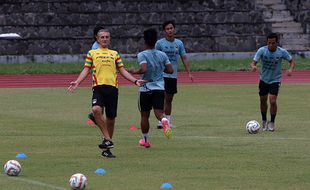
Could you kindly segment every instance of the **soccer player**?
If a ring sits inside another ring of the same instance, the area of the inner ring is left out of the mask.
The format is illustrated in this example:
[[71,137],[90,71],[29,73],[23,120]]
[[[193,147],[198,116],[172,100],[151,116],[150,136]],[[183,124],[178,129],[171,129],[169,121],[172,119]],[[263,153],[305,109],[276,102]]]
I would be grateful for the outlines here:
[[[176,32],[175,26],[176,28],[174,21],[167,21],[163,23],[162,28],[165,34],[165,38],[158,40],[155,46],[156,49],[162,51],[166,53],[169,59],[172,64],[174,72],[171,74],[164,73],[165,89],[165,103],[164,108],[165,116],[170,122],[172,128],[177,127],[171,123],[172,103],[174,95],[177,93],[177,82],[178,62],[181,57],[181,59],[183,64],[186,70],[191,81],[193,81],[193,77],[190,72],[190,68],[189,63],[183,43],[181,40],[175,38],[175,30]],[[157,127],[162,128],[160,120]]]
[[164,132],[167,138],[170,138],[172,134],[172,131],[169,125],[169,120],[164,117],[164,85],[163,72],[168,73],[173,73],[173,69],[171,64],[166,54],[165,53],[155,49],[155,44],[157,40],[157,31],[154,29],[149,29],[144,31],[144,38],[145,50],[138,54],[138,62],[141,67],[137,70],[133,70],[129,72],[136,74],[141,74],[141,79],[148,82],[139,88],[140,93],[139,102],[139,108],[141,116],[141,130],[143,137],[139,142],[141,146],[143,146],[148,149],[151,145],[149,139],[149,120],[150,112],[153,107],[154,113],[156,117],[161,123],[164,129]]
[[[94,40],[95,40],[91,48],[92,50],[100,48],[100,45],[97,40],[97,35],[100,30],[105,29],[104,27],[100,25],[96,25],[94,29],[93,30]],[[92,112],[88,114],[88,118],[95,124],[97,124],[94,116],[93,112]]]
[[93,49],[97,49],[100,48],[100,45],[97,40],[97,34],[100,30],[105,29],[104,27],[100,25],[96,25],[94,29],[93,28],[93,32],[94,40],[95,40],[91,48],[93,51]]
[[[94,50],[90,50],[87,54],[84,66],[84,68],[76,80],[70,83],[68,90],[73,93],[79,85],[87,76],[92,67],[93,88],[92,103],[92,111],[94,114],[95,120],[103,136],[103,140],[101,144],[99,144],[99,148],[103,149],[102,156],[106,157],[111,158],[115,157],[110,150],[114,145],[112,141],[113,132],[114,132],[115,119],[117,115],[118,89],[117,74],[117,69],[120,73],[120,74],[133,83],[138,86],[144,85],[144,81],[136,79],[129,73],[125,69],[120,56],[118,52],[113,50],[108,49],[110,42],[110,32],[105,29],[100,29],[97,35],[97,40],[100,44],[100,48]],[[106,118],[103,117],[104,110],[105,112]]]
[[[260,74],[259,88],[260,104],[260,108],[262,119],[262,127],[264,131],[275,131],[275,120],[277,113],[277,98],[282,78],[282,59],[286,59],[290,64],[289,68],[287,71],[287,75],[290,77],[295,66],[295,62],[292,57],[287,50],[278,46],[279,41],[278,36],[275,32],[267,36],[267,46],[264,46],[258,49],[251,64],[251,69],[254,73],[257,69],[257,64],[260,59],[262,63],[262,68]],[[268,104],[267,102],[269,96],[270,112],[270,122],[267,121],[267,116]]]

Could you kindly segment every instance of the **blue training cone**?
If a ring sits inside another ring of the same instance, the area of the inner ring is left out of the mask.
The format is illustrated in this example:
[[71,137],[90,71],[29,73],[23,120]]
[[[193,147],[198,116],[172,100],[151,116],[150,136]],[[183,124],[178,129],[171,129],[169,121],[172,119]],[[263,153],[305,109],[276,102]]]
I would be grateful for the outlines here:
[[24,153],[18,153],[16,156],[16,158],[27,158],[27,155]]
[[174,187],[169,183],[163,183],[160,187],[160,189],[170,189]]
[[107,172],[102,168],[97,168],[95,172],[97,174],[105,174]]

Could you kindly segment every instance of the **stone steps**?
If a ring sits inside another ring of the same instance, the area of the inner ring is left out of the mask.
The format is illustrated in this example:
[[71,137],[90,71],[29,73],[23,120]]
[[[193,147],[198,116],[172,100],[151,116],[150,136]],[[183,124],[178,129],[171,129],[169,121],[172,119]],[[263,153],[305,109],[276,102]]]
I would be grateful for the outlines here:
[[271,23],[271,27],[272,32],[279,33],[280,35],[280,45],[281,43],[285,49],[292,51],[310,51],[310,37],[308,34],[304,34],[303,27],[302,29],[301,23],[295,22],[293,17],[290,12],[287,8],[283,0],[256,0],[256,6],[263,10],[263,18],[265,22]]

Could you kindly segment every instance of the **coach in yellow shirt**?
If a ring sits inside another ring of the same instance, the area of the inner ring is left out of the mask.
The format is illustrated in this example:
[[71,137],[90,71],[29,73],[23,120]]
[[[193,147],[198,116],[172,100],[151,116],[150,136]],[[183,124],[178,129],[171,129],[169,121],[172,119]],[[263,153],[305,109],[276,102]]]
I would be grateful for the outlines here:
[[[108,49],[110,42],[110,32],[105,29],[101,29],[97,34],[97,40],[100,44],[100,48],[94,50],[90,50],[87,54],[84,66],[84,68],[76,80],[70,83],[68,90],[73,93],[79,85],[87,76],[91,68],[92,70],[93,86],[92,107],[92,111],[94,114],[95,120],[97,125],[100,129],[102,133],[103,137],[103,141],[99,146],[103,151],[102,156],[110,158],[115,157],[110,150],[110,149],[114,147],[112,140],[113,132],[114,131],[115,119],[117,115],[118,89],[117,69],[121,75],[128,80],[134,83],[135,85],[140,86],[144,84],[144,80],[138,80],[129,73],[125,69],[120,56],[118,52],[113,50]],[[102,116],[105,110],[106,119]]]

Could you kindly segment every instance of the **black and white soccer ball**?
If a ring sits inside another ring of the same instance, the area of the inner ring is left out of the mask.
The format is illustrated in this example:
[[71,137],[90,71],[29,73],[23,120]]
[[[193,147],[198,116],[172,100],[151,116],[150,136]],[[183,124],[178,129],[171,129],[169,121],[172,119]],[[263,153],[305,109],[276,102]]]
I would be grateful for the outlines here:
[[80,173],[75,173],[77,174],[73,174],[70,178],[69,183],[72,190],[84,190],[87,184],[87,180],[86,176]]
[[18,175],[21,171],[21,165],[18,161],[14,160],[9,160],[9,162],[8,160],[4,166],[4,169],[5,173],[9,176],[18,176]]
[[251,134],[254,134],[258,133],[258,132],[260,128],[260,125],[256,120],[252,120],[246,123],[246,131]]

